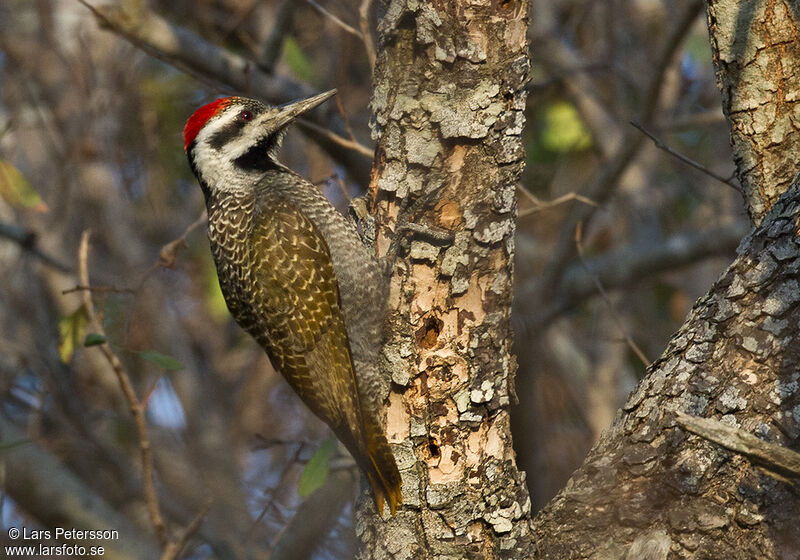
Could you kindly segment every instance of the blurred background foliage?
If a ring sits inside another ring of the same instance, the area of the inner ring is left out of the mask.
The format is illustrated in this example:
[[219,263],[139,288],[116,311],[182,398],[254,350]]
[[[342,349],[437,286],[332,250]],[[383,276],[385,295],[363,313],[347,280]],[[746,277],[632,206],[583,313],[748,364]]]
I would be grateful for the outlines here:
[[[198,105],[230,91],[209,76],[190,75],[142,52],[116,35],[100,30],[87,8],[74,0],[3,0],[0,4],[0,413],[135,524],[148,528],[140,491],[137,435],[113,373],[95,345],[107,339],[124,364],[147,408],[159,495],[170,525],[184,526],[210,498],[214,502],[186,557],[202,558],[277,548],[305,514],[297,486],[310,459],[320,484],[331,473],[354,468],[340,450],[333,454],[327,429],[306,410],[270,366],[262,351],[232,323],[222,299],[201,222],[205,205],[182,153],[181,132],[185,120]],[[748,225],[737,190],[660,150],[631,126],[652,103],[645,127],[667,145],[726,178],[733,174],[726,123],[722,115],[700,3],[663,0],[534,0],[530,33],[533,70],[528,88],[527,167],[520,185],[515,316],[519,404],[513,411],[515,445],[538,509],[565,483],[645,369],[639,354],[655,360],[691,306],[729,262]],[[152,0],[132,3],[250,59],[259,60],[270,40],[282,45],[272,72],[319,89],[339,88],[340,111],[355,138],[369,147],[370,66],[361,40],[334,19],[358,29],[358,3],[353,0]],[[339,208],[366,188],[296,129],[288,135],[281,157],[285,163],[316,183]],[[313,549],[316,558],[352,557],[351,484],[344,486]],[[92,338],[76,277],[79,239],[86,229],[91,230],[90,270],[94,301],[103,322],[105,338]],[[601,201],[593,200],[588,189],[632,141],[638,144]],[[20,498],[2,497],[1,525],[37,525],[36,513]],[[580,255],[574,246],[576,208],[591,207],[591,219],[581,219]],[[281,9],[290,15],[278,33],[273,26]],[[679,12],[694,14],[677,30]],[[373,9],[373,28],[383,6]],[[646,97],[653,82],[657,99]],[[655,63],[667,52],[663,70]]]

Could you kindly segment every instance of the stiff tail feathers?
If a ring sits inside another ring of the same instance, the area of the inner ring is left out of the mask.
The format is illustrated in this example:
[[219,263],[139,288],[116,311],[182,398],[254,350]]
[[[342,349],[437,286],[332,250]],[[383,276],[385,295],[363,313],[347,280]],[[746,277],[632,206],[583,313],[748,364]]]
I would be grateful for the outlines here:
[[362,423],[360,432],[354,434],[347,423],[342,423],[334,430],[338,437],[350,451],[360,468],[365,474],[372,489],[379,514],[383,513],[384,504],[388,502],[391,513],[394,516],[398,508],[402,503],[401,477],[395,460],[385,435],[379,423],[367,421]]
[[398,506],[402,505],[401,477],[395,460],[384,434],[375,426],[367,426],[366,432],[367,444],[366,450],[368,464],[362,466],[372,488],[379,513],[383,513],[384,502],[388,502],[391,514],[395,516]]

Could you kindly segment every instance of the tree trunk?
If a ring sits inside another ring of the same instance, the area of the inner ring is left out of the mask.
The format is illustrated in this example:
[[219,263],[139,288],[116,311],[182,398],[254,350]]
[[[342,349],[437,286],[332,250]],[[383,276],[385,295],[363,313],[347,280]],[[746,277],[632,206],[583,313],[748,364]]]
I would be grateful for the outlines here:
[[534,519],[538,558],[666,558],[670,550],[674,558],[795,559],[800,548],[800,531],[796,530],[800,504],[793,484],[749,459],[692,434],[676,421],[676,413],[713,418],[774,443],[795,448],[800,442],[800,396],[797,366],[800,355],[800,283],[800,238],[796,227],[800,218],[800,189],[794,187],[739,248],[739,256],[706,296],[700,299],[661,357],[649,369],[646,379],[640,384],[563,491]]
[[800,151],[800,124],[798,120],[797,103],[800,90],[800,5],[797,1],[765,0],[708,0],[708,23],[718,85],[721,91],[723,110],[731,126],[731,139],[738,175],[749,214],[754,223],[759,223],[772,205],[789,186],[800,169],[800,159],[790,156]]
[[389,441],[394,443],[403,479],[404,508],[394,518],[378,518],[370,500],[360,500],[356,528],[363,545],[360,558],[379,559],[422,558],[527,558],[530,549],[529,498],[523,473],[516,468],[510,433],[508,407],[514,402],[510,319],[516,200],[515,186],[525,162],[521,141],[525,95],[522,89],[528,74],[526,1],[467,1],[421,3],[399,0],[390,2],[379,26],[379,41],[372,106],[375,113],[373,132],[378,143],[370,192],[371,209],[378,222],[378,251],[384,255],[405,222],[421,225],[432,232],[408,234],[394,263],[384,356],[392,381],[387,418]]
[[[799,168],[792,156],[800,139],[791,117],[798,76],[797,10],[796,3],[708,1],[709,29],[725,113],[731,124],[735,159],[750,217],[760,226],[740,244],[738,257],[707,294],[697,302],[686,321],[607,430],[565,488],[534,520],[537,558],[737,558],[789,559],[798,557],[800,501],[780,456],[789,455],[796,462],[800,457],[788,449],[800,445],[800,374],[796,368],[800,355],[800,285],[797,279],[800,268],[800,185],[787,190]],[[748,438],[749,433],[777,445],[762,453],[733,442]],[[711,423],[691,416],[715,419]]]

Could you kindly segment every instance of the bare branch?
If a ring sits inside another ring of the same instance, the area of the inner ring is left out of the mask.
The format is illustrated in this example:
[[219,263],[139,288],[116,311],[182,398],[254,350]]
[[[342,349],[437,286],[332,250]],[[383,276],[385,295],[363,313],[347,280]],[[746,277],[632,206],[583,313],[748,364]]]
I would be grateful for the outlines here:
[[788,474],[793,477],[800,478],[800,454],[783,446],[766,442],[749,433],[714,419],[694,416],[678,411],[675,415],[677,422],[687,430],[713,443],[740,454],[744,455],[758,463],[778,472],[778,474]]
[[46,265],[65,273],[69,273],[73,271],[70,266],[47,254],[38,247],[36,234],[21,227],[9,224],[0,223],[0,237],[7,239],[16,243],[25,251],[36,257]]
[[179,237],[163,246],[159,252],[158,267],[169,268],[173,268],[177,257],[177,253],[181,248],[186,246],[186,239],[190,233],[200,226],[204,224],[207,218],[206,212],[204,209],[196,220],[189,225]]
[[300,558],[309,558],[319,542],[319,536],[327,533],[338,518],[343,508],[352,500],[357,482],[356,468],[330,472],[325,483],[305,500],[288,524],[284,526],[276,537],[270,556],[270,560],[292,560]]
[[362,144],[355,139],[349,140],[326,129],[311,121],[303,119],[298,119],[297,124],[302,129],[312,131],[320,136],[325,137],[331,142],[346,149],[354,151],[371,158],[373,157],[373,150]]
[[517,189],[527,198],[532,202],[534,206],[525,209],[518,212],[518,218],[521,218],[575,200],[591,206],[598,206],[595,202],[588,198],[574,192],[567,193],[549,201],[543,201],[522,186]]
[[[101,27],[120,35],[145,52],[195,77],[209,79],[234,90],[265,99],[271,103],[282,103],[313,94],[314,90],[309,86],[278,76],[265,73],[252,61],[215,45],[186,29],[171,23],[148,11],[133,14],[118,6],[95,6],[86,0],[78,0],[91,10]],[[306,128],[310,138],[316,142],[334,158],[345,166],[358,182],[366,185],[369,178],[372,150],[364,150],[341,137],[345,132],[334,110],[321,108],[304,115],[305,120],[313,122],[315,126]]]
[[307,0],[305,1],[321,14],[330,20],[341,29],[348,33],[361,39],[363,34],[342,20],[319,4],[314,0]]
[[190,224],[179,237],[163,245],[160,250],[158,260],[146,270],[134,293],[138,293],[156,270],[160,268],[173,268],[177,259],[177,255],[181,248],[186,247],[186,239],[190,233],[206,221],[207,216],[205,208],[195,221]]
[[[578,263],[567,268],[556,291],[557,297],[549,300],[547,305],[538,304],[534,292],[536,288],[532,282],[519,287],[515,299],[516,311],[523,321],[525,328],[533,329],[542,327],[596,293],[596,287],[591,278],[596,277],[608,291],[636,284],[666,270],[671,270],[692,264],[707,258],[733,252],[749,229],[742,222],[698,232],[694,231],[676,234],[658,243],[642,247],[635,244],[615,249],[594,258],[584,260],[592,275],[587,275],[583,264]],[[527,244],[521,239],[517,246],[521,258],[526,259]]]
[[369,22],[369,14],[372,3],[372,0],[362,0],[359,9],[359,24],[361,31],[361,37],[364,43],[370,68],[374,70],[376,58],[376,51],[374,43],[372,39]]
[[75,287],[68,289],[62,290],[62,295],[64,295],[80,291],[86,291],[104,293],[119,293],[134,294],[135,290],[128,288],[119,288],[112,286],[92,286],[76,285]]
[[[651,122],[655,114],[664,80],[664,74],[674,58],[676,51],[691,28],[691,24],[697,17],[703,5],[699,0],[691,0],[680,15],[675,18],[675,24],[662,47],[654,65],[655,69],[645,90],[644,102],[639,115],[640,122],[647,124]],[[612,195],[619,179],[638,153],[643,144],[643,139],[640,134],[630,131],[625,134],[613,156],[600,166],[600,171],[585,191],[585,196],[600,205],[604,204]],[[552,257],[542,276],[540,283],[543,293],[551,294],[559,282],[562,274],[575,254],[575,246],[572,235],[580,221],[587,226],[595,211],[594,207],[582,206],[575,209],[563,227],[561,236],[557,244]]]
[[190,74],[209,77],[241,91],[250,91],[273,102],[285,102],[313,93],[310,87],[276,76],[270,76],[253,68],[254,64],[243,57],[216,46],[184,28],[173,24],[146,10],[136,14],[119,6],[95,6],[86,0],[78,0],[94,14],[99,26],[120,35],[149,54]]
[[709,176],[733,188],[738,192],[742,192],[739,186],[730,179],[723,177],[708,169],[701,164],[690,158],[676,151],[668,146],[645,127],[637,122],[631,120],[631,125],[639,130],[654,142],[655,146],[671,155],[679,160]]
[[161,560],[173,560],[178,558],[180,553],[194,533],[198,530],[203,520],[210,509],[213,501],[209,499],[206,503],[192,520],[177,540],[170,542],[166,547],[164,552],[161,557]]
[[48,450],[31,441],[0,413],[0,442],[27,442],[12,448],[5,448],[2,454],[3,475],[0,479],[0,484],[8,495],[19,504],[26,513],[34,517],[44,526],[67,526],[101,530],[112,529],[119,531],[119,538],[107,540],[104,544],[106,556],[124,560],[150,560],[159,556],[157,547],[149,537],[131,525],[127,518],[112,507]]
[[613,303],[602,285],[596,276],[591,273],[584,259],[584,253],[582,243],[582,226],[579,224],[575,232],[575,241],[578,257],[588,276],[590,276],[597,290],[609,308],[612,318],[616,324],[623,336],[630,349],[634,352],[645,367],[649,365],[650,361],[639,346],[633,340],[628,333]]
[[298,3],[294,0],[284,0],[278,8],[273,27],[265,42],[257,61],[258,66],[267,73],[272,74],[275,64],[280,56],[285,36],[291,25],[293,12]]
[[[115,373],[125,398],[135,422],[139,443],[142,468],[143,488],[149,516],[159,541],[164,547],[167,543],[166,528],[161,514],[154,482],[152,457],[143,406],[137,397],[129,376],[120,361],[106,341],[98,346]],[[90,234],[88,230],[82,233],[79,251],[79,276],[81,284],[86,286],[90,285],[88,269],[89,240]],[[102,324],[97,318],[90,290],[84,290],[82,294],[89,321],[93,326],[93,331],[105,337],[105,332]]]

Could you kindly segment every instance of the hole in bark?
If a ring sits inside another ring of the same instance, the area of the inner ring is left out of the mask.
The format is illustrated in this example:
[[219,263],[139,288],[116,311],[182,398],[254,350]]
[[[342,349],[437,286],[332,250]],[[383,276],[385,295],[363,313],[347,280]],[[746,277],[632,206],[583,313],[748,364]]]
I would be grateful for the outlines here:
[[436,344],[443,325],[442,321],[436,317],[429,317],[424,320],[423,325],[416,331],[416,341],[418,346],[425,349],[430,349]]
[[440,449],[438,443],[435,438],[429,436],[428,447],[429,451],[432,458],[437,459],[440,457]]

